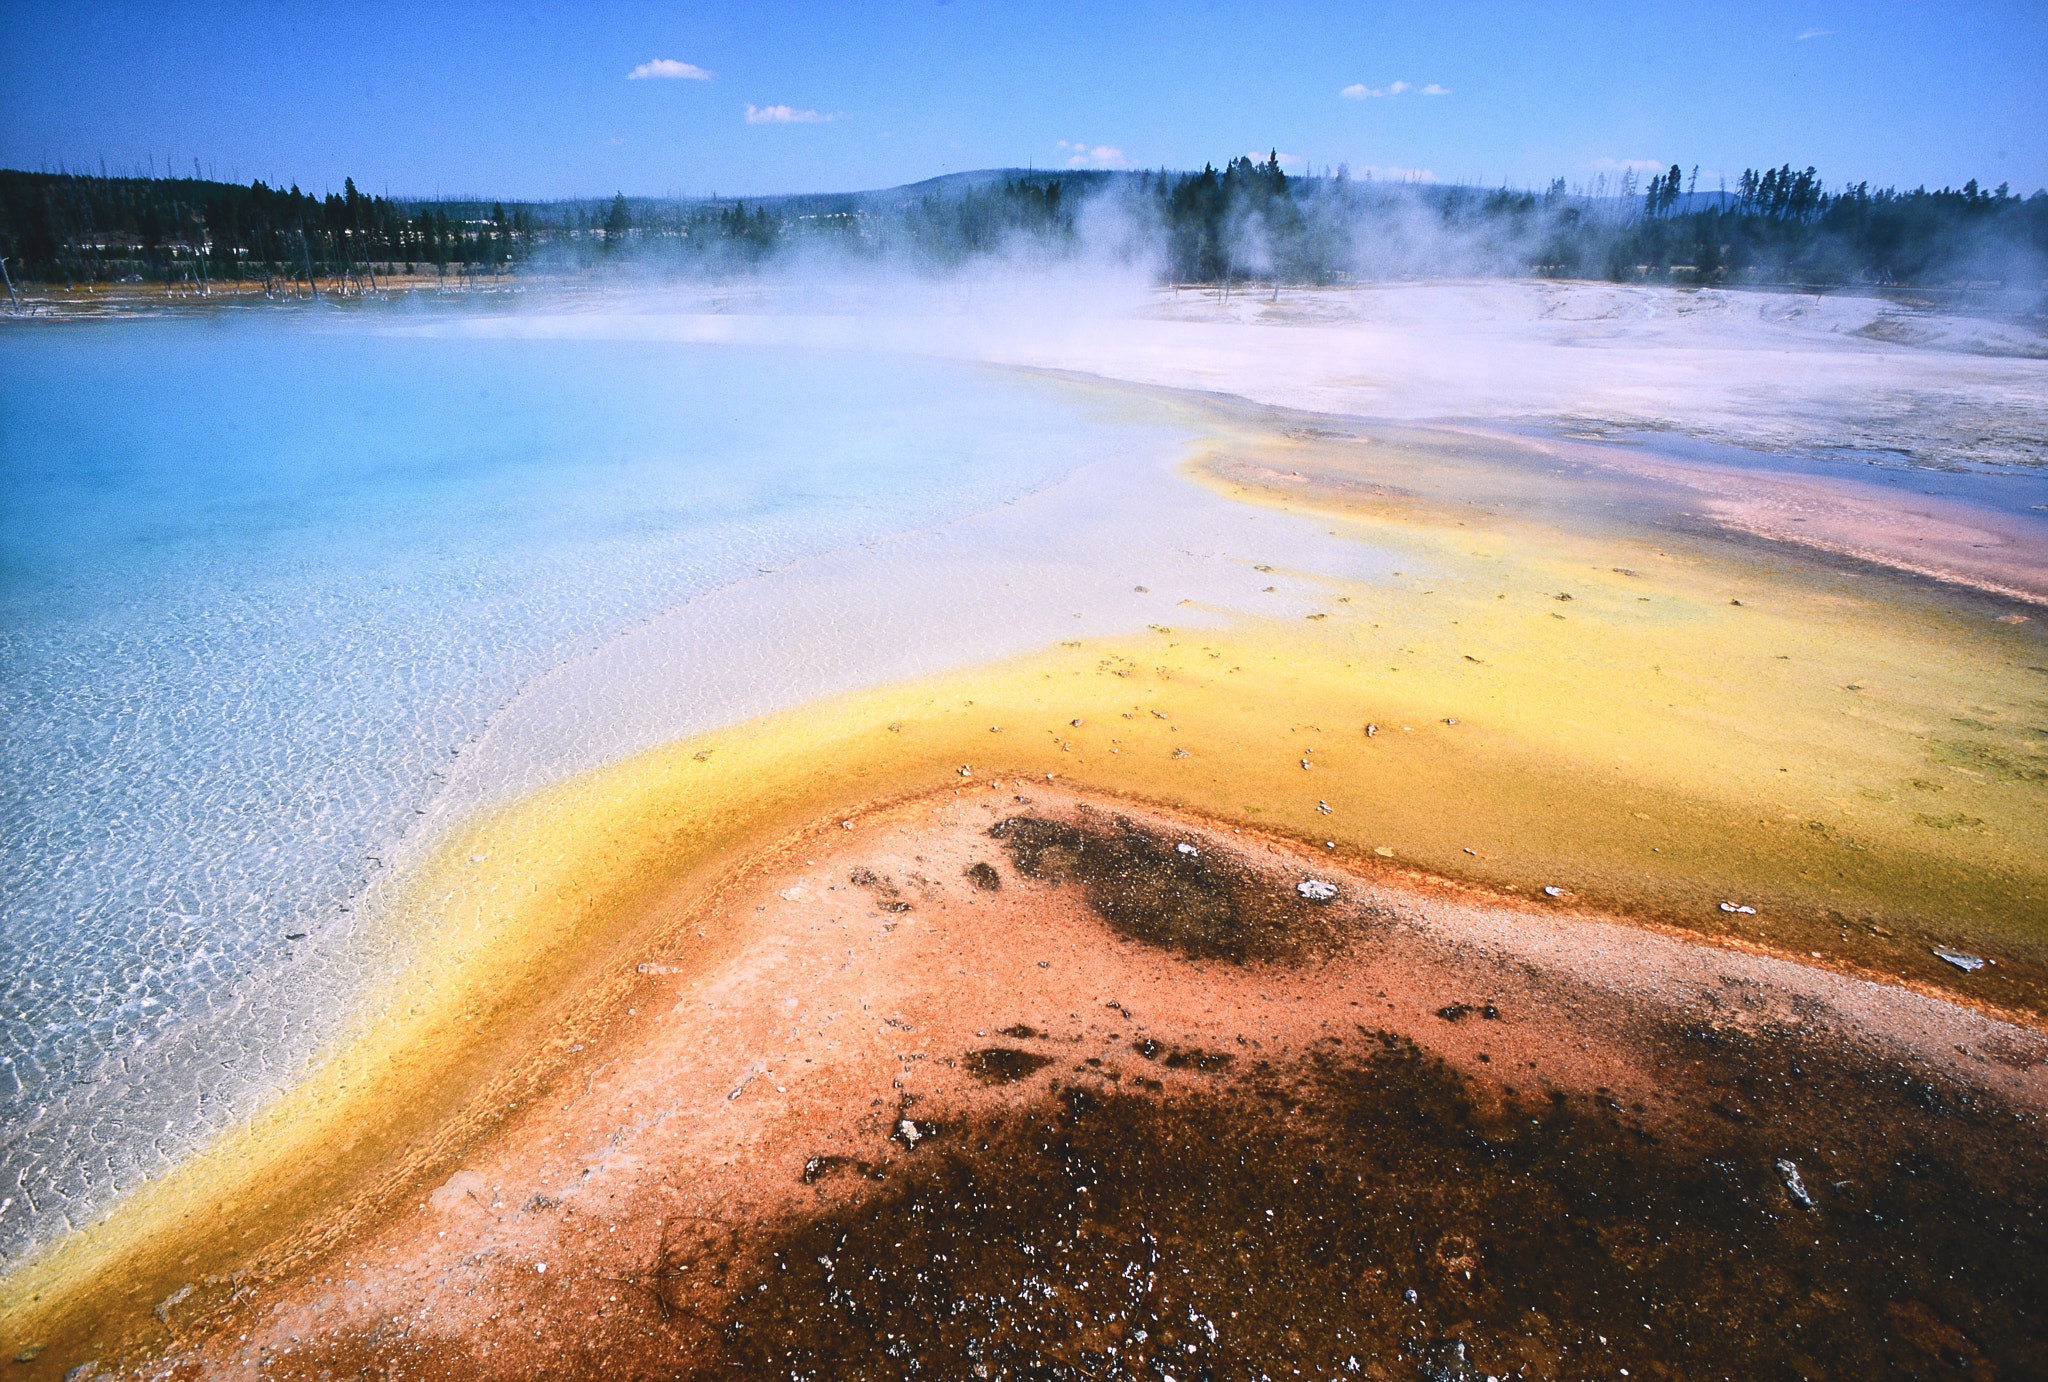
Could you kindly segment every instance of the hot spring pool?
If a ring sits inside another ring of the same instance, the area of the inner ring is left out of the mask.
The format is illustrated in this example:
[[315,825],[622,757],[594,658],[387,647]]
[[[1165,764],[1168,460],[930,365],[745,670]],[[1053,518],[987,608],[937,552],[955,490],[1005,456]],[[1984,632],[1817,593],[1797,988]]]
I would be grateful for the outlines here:
[[[322,314],[72,325],[0,338],[0,716],[5,725],[0,817],[5,1013],[0,1032],[0,1253],[11,1259],[96,1211],[250,1109],[312,1051],[377,957],[352,938],[352,899],[406,846],[464,749],[525,685],[658,613],[757,574],[999,505],[1119,449],[1163,447],[1164,424],[1106,420],[1073,391],[1045,381],[906,356],[670,343],[452,339],[393,321]],[[808,689],[801,673],[699,717],[797,703]]]

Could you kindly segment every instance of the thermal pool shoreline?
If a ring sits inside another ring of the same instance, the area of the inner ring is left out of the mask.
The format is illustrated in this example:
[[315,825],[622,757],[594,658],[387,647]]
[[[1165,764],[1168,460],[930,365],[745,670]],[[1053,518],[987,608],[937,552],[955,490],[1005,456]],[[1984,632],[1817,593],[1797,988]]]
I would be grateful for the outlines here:
[[[1371,1376],[1557,1376],[1624,1365],[1635,1376],[1771,1375],[1770,1361],[1919,1372],[1944,1357],[2018,1376],[2048,1357],[2048,1337],[2020,1294],[2041,1268],[2023,1235],[2048,1179],[2037,1130],[2048,1096],[2048,1038],[1894,987],[1433,880],[1175,813],[1015,778],[922,797],[795,836],[718,901],[730,939],[700,951],[673,941],[650,949],[610,1027],[590,1030],[546,1090],[391,1215],[285,1279],[167,1301],[162,1371],[182,1376],[498,1378],[531,1376],[900,1375],[912,1355],[946,1375],[1035,1365],[1065,1375],[1235,1374],[1276,1363]],[[1327,902],[1302,895],[1306,879],[1335,886]]]

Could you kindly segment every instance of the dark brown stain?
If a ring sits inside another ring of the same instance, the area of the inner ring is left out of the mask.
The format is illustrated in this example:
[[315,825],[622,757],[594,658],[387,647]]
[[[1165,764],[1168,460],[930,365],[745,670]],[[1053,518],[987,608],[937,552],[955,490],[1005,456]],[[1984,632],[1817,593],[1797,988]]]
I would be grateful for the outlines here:
[[1661,1038],[1673,1089],[1693,1107],[1732,1098],[1748,1110],[1740,1124],[1705,1118],[1683,1137],[1661,1135],[1612,1098],[1476,1085],[1409,1040],[1375,1032],[1327,1040],[1289,1068],[1261,1062],[1212,1084],[1154,1097],[1100,1084],[1066,1086],[1026,1106],[935,1134],[919,1162],[861,1199],[782,1226],[749,1255],[717,1302],[677,1299],[710,1321],[693,1375],[873,1378],[985,1375],[1058,1379],[1328,1375],[1403,1378],[1721,1377],[2022,1377],[2048,1374],[2048,1326],[2037,1306],[2048,1263],[2041,1212],[2048,1167],[2034,1122],[1981,1093],[1878,1062],[1832,1058],[1795,1037],[1717,1032],[1710,1062],[1696,1033],[1672,1030]]
[[847,1173],[879,1179],[885,1178],[879,1168],[868,1162],[840,1155],[820,1155],[809,1158],[804,1164],[800,1178],[803,1184],[812,1185],[833,1175]]
[[1257,866],[1245,856],[1157,833],[1129,819],[1065,821],[1020,814],[995,824],[989,833],[1001,842],[1019,875],[1048,883],[1079,883],[1091,905],[1119,934],[1193,957],[1233,960],[1296,960],[1341,950],[1349,931],[1370,914],[1363,908],[1312,901],[1296,892],[1296,876]]
[[961,1067],[980,1084],[992,1086],[1010,1084],[1027,1078],[1050,1063],[1050,1057],[1012,1048],[997,1047],[969,1052],[961,1061]]

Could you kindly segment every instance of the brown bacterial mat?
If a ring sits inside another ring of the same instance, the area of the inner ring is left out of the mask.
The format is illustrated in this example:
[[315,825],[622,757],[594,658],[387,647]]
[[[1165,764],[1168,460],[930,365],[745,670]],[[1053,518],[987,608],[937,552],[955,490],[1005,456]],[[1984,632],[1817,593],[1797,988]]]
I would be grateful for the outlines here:
[[287,1281],[202,1283],[167,1306],[149,1351],[170,1375],[287,1378],[1415,1378],[2015,1378],[2048,1376],[2048,1245],[2043,1222],[2048,1040],[1898,988],[1318,857],[1315,850],[1138,807],[1015,783],[909,803],[803,842],[718,906],[745,924],[709,959],[647,955],[629,1011],[582,1038],[581,1062],[398,1214]]

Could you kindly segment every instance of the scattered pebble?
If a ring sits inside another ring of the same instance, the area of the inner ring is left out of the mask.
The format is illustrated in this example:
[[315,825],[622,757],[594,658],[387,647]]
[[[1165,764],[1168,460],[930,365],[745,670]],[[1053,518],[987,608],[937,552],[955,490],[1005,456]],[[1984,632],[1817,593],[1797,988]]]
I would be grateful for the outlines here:
[[1949,950],[1937,947],[1931,952],[1941,959],[1967,972],[1974,972],[1984,967],[1987,962],[1983,957],[1967,953]]
[[1379,727],[1375,724],[1369,723],[1365,728],[1365,733],[1368,738],[1375,737],[1378,732]]
[[1815,1208],[1814,1202],[1805,1188],[1797,1165],[1790,1160],[1780,1158],[1775,1164],[1788,1190],[1799,1203],[1808,1208]]
[[1719,905],[1719,910],[1725,913],[1738,913],[1750,915],[1755,915],[1757,910],[1754,906],[1723,901]]
[[1338,894],[1338,887],[1333,883],[1312,877],[1305,879],[1297,885],[1297,892],[1306,899],[1320,902],[1330,900]]
[[1183,842],[1176,845],[1177,852],[1183,855],[1191,857],[1197,857],[1199,853],[1198,849],[1194,845]]
[[962,765],[958,771],[960,776],[965,777],[971,777],[973,772],[970,765]]
[[194,1287],[188,1283],[154,1307],[153,1313],[159,1321],[167,1322],[172,1309],[181,1303],[192,1294]]

